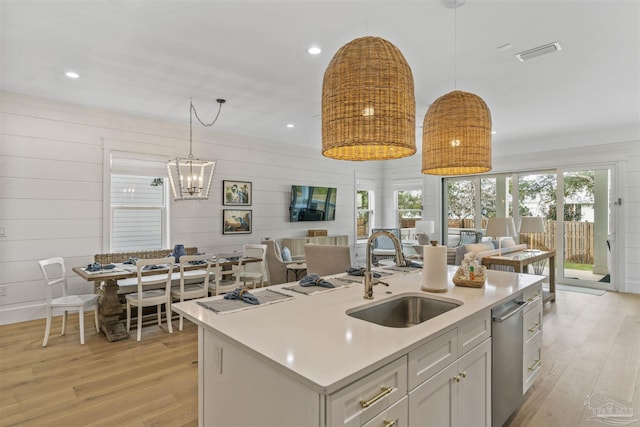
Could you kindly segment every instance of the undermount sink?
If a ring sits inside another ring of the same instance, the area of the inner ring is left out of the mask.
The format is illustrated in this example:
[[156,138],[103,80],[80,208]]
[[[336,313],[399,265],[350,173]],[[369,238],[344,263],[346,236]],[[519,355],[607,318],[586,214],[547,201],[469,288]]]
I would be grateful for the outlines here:
[[417,294],[402,294],[390,299],[380,302],[376,302],[363,306],[357,307],[347,310],[346,315],[383,326],[397,328],[405,328],[417,325],[462,305],[462,302],[454,300],[437,299]]

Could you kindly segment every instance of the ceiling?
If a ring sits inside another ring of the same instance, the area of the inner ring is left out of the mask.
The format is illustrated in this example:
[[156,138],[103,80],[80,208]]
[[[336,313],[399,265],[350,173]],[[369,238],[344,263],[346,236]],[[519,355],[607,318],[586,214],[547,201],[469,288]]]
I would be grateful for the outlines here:
[[[144,117],[188,124],[190,97],[203,121],[210,121],[217,110],[216,97],[228,100],[215,127],[220,130],[320,148],[320,115],[322,78],[330,59],[341,46],[358,37],[372,35],[385,38],[401,49],[414,74],[417,135],[429,105],[437,98],[455,88],[480,95],[492,111],[495,147],[534,138],[619,127],[640,127],[640,1],[467,0],[458,10],[447,8],[442,0],[386,1],[266,1],[177,1],[126,0],[62,1],[0,0],[2,89]],[[522,63],[514,54],[557,40],[563,50]],[[311,56],[305,50],[313,44],[322,48],[321,55]],[[81,78],[74,80],[64,77],[67,70],[77,71]]]

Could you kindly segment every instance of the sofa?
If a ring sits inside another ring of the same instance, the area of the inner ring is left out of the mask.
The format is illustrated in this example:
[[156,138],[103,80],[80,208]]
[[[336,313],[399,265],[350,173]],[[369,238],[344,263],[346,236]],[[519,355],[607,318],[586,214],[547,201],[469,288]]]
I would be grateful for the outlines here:
[[[466,253],[471,252],[475,252],[477,255],[478,261],[481,262],[483,257],[497,255],[500,251],[498,241],[490,240],[486,240],[479,243],[472,243],[461,245],[455,248],[450,248],[450,254],[451,250],[455,250],[455,256],[454,265],[460,265]],[[521,251],[527,248],[527,244],[516,244],[512,238],[506,238],[501,240],[501,248],[502,254]],[[504,269],[505,266],[500,266],[500,269]]]

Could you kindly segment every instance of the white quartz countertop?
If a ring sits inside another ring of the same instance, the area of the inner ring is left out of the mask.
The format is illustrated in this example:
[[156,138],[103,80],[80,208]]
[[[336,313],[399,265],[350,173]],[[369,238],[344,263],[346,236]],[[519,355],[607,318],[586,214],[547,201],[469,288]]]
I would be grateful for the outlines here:
[[[427,340],[481,311],[490,309],[505,301],[512,295],[542,281],[543,276],[488,270],[485,287],[478,289],[454,286],[451,280],[456,268],[451,266],[449,270],[449,289],[443,293],[428,293],[420,290],[422,272],[402,273],[383,279],[390,286],[374,285],[374,300],[363,300],[363,284],[356,283],[312,295],[307,295],[282,289],[287,284],[273,286],[268,288],[292,295],[291,299],[273,304],[253,306],[243,311],[218,314],[191,301],[173,304],[172,308],[200,326],[234,341],[270,364],[320,393],[329,394],[419,346]],[[418,325],[407,328],[393,328],[381,326],[348,316],[346,311],[355,307],[373,304],[403,293],[417,293],[434,298],[462,302],[461,306]],[[223,298],[219,296],[199,300],[204,301]]]

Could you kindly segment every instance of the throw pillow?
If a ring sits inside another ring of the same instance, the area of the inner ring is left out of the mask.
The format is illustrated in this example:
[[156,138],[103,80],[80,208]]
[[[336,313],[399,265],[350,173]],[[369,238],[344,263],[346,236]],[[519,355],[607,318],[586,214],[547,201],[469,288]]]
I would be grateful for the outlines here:
[[282,250],[282,251],[281,255],[284,262],[291,262],[292,260],[292,256],[289,248],[285,246]]
[[468,244],[459,246],[456,250],[455,264],[459,266],[464,258],[464,255],[468,252],[474,252],[477,254],[489,250],[494,250],[493,246],[490,241],[484,243]]
[[510,237],[502,239],[501,244],[502,248],[508,248],[516,246],[516,244],[513,238]]
[[465,245],[467,249],[467,252],[473,252],[477,254],[488,250],[492,250],[494,249],[492,244],[488,243],[477,243],[473,244],[469,244]]

